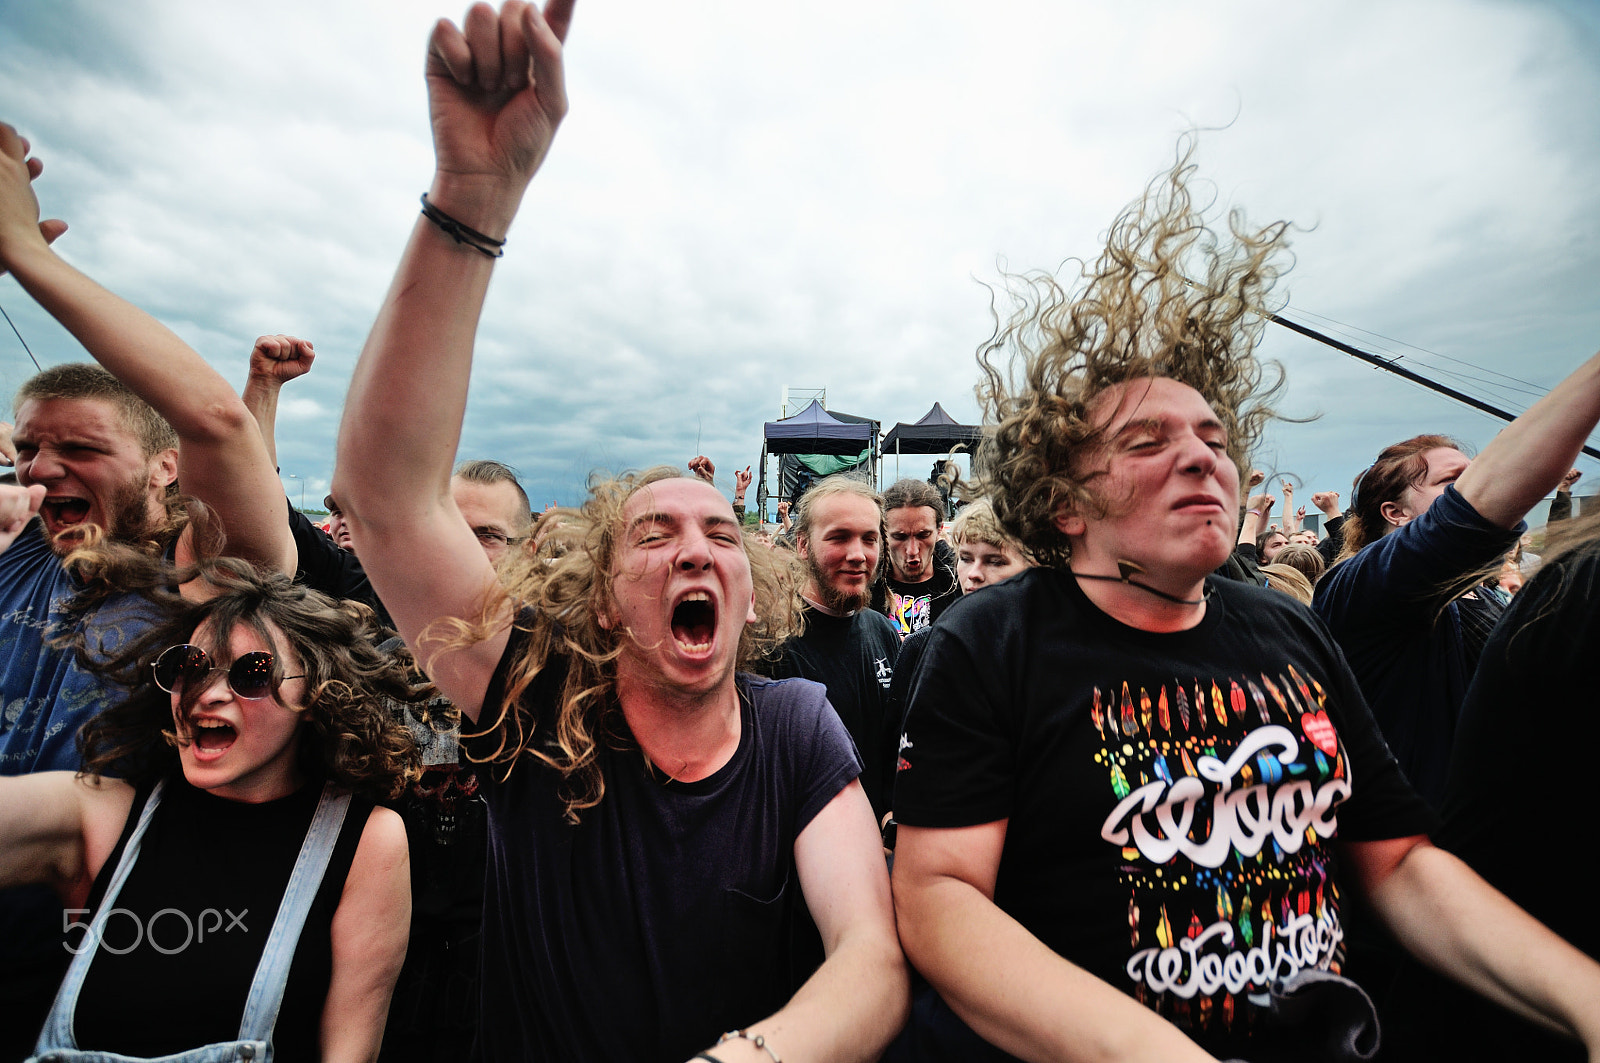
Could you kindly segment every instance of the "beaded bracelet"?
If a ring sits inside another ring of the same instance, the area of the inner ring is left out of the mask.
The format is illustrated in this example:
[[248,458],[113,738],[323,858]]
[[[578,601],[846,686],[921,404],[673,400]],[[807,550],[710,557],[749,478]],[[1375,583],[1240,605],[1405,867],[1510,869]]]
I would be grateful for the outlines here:
[[450,216],[429,202],[425,192],[421,197],[422,215],[432,222],[459,244],[463,244],[491,258],[503,258],[505,239],[496,239],[469,227]]
[[721,1035],[716,1043],[720,1045],[734,1039],[743,1039],[751,1042],[759,1049],[764,1050],[774,1063],[783,1063],[766,1042],[764,1036],[760,1034],[750,1034],[748,1030],[731,1030]]

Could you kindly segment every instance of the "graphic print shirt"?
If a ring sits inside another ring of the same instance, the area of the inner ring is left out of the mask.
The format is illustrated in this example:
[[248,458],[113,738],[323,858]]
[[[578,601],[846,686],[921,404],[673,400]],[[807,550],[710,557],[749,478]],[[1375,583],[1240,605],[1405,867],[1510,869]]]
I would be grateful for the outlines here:
[[887,616],[895,626],[902,640],[914,632],[930,626],[952,604],[961,597],[960,587],[953,569],[936,563],[929,579],[919,583],[905,583],[888,574],[875,584],[871,608]]
[[1337,648],[1311,612],[1278,592],[1213,578],[1205,618],[1190,631],[1160,634],[1129,628],[1096,609],[1069,575],[1038,568],[956,604],[930,635],[929,651],[913,687],[895,794],[896,819],[914,827],[956,827],[1009,820],[994,901],[1054,951],[1148,1005],[1218,1056],[1236,1055],[1258,1020],[1252,997],[1304,967],[1337,969],[1342,959],[1341,890],[1331,840],[1377,840],[1428,832],[1433,818],[1396,767]]

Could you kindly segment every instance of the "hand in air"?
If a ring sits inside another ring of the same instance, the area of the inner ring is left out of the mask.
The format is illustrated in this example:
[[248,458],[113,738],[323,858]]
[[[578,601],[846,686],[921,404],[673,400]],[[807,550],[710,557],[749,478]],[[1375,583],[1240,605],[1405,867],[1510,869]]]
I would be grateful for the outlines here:
[[689,471],[705,482],[714,485],[715,467],[709,458],[703,455],[699,455],[689,461],[687,466]]
[[12,438],[14,427],[10,422],[0,421],[0,465],[9,466],[15,466],[16,449]]
[[735,495],[743,496],[750,485],[753,479],[750,466],[746,466],[743,470],[735,470]]
[[1292,496],[1294,492],[1293,484],[1286,479],[1280,480],[1280,487],[1283,494],[1287,497]]
[[43,172],[42,160],[28,157],[32,146],[9,125],[0,122],[0,275],[8,271],[14,256],[27,248],[50,244],[67,230],[66,222],[56,219],[40,220],[38,203],[31,182]]
[[1312,503],[1320,510],[1331,517],[1339,514],[1340,492],[1317,492],[1312,495]]
[[308,373],[316,356],[312,343],[292,336],[279,334],[258,337],[250,355],[249,373],[253,377],[280,385]]
[[1565,491],[1569,491],[1581,477],[1581,471],[1575,468],[1564,475],[1561,481],[1558,489]]
[[26,488],[14,485],[0,485],[0,554],[5,551],[38,512],[47,492],[46,485],[37,484]]
[[498,14],[486,3],[473,4],[459,28],[448,20],[439,20],[430,39],[426,69],[432,126],[438,169],[442,175],[508,186],[520,194],[539,166],[567,109],[561,48],[572,16],[573,0],[550,0],[544,11],[521,0],[507,0]]
[[1247,477],[1246,490],[1256,487],[1265,481],[1266,477],[1264,472],[1258,469],[1252,469]]
[[785,500],[778,503],[776,509],[777,514],[781,520],[789,515],[791,507],[790,501]]
[[1275,497],[1269,493],[1265,493],[1248,498],[1246,507],[1247,511],[1254,510],[1259,512],[1262,519],[1266,519],[1275,503]]

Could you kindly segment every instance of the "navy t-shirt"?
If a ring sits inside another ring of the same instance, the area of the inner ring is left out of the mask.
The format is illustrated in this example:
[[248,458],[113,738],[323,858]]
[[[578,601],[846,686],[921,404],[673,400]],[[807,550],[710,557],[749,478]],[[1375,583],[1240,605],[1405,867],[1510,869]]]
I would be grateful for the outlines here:
[[[720,1032],[750,1024],[781,1008],[820,960],[795,867],[794,842],[803,829],[861,771],[852,742],[819,685],[801,679],[770,681],[741,674],[736,678],[742,710],[740,744],[729,762],[705,780],[679,784],[650,771],[638,750],[599,749],[606,790],[598,806],[581,811],[577,826],[566,822],[556,772],[527,755],[506,775],[503,764],[478,769],[489,811],[489,862],[484,911],[481,1041],[485,1058],[679,1063],[713,1043]],[[522,704],[544,728],[553,718],[562,679],[557,661],[531,685]],[[502,699],[509,664],[525,651],[526,633],[515,630],[486,696],[486,717]],[[462,740],[470,754],[483,757],[499,746],[494,735]]]
[[1279,592],[1211,577],[1206,616],[1191,630],[1156,634],[1125,626],[1096,607],[1068,574],[1037,568],[958,602],[932,630],[913,685],[895,793],[895,817],[906,826],[957,828],[1008,819],[994,902],[1055,952],[1157,1011],[1219,1057],[1243,1054],[1261,1018],[1251,997],[1302,968],[1338,969],[1342,953],[1341,890],[1334,840],[1372,840],[1426,833],[1433,820],[1390,756],[1338,648],[1312,612]]
[[1481,632],[1474,647],[1473,614],[1498,610],[1498,603],[1449,601],[1453,585],[1507,551],[1526,529],[1523,523],[1508,531],[1490,524],[1451,486],[1424,513],[1333,568],[1317,583],[1313,606],[1344,651],[1383,734],[1410,781],[1435,809],[1440,808],[1460,709],[1476,664]]

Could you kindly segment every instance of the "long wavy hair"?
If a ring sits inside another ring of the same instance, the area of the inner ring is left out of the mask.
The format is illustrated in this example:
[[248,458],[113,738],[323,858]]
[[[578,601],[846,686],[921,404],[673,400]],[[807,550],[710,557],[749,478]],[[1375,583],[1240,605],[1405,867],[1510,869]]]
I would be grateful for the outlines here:
[[[82,625],[64,640],[75,649],[81,665],[128,692],[128,696],[92,719],[76,736],[86,774],[117,774],[137,784],[179,769],[178,736],[170,694],[154,684],[153,661],[168,646],[190,642],[198,628],[206,626],[213,645],[226,646],[234,629],[249,629],[268,646],[276,644],[267,625],[275,626],[298,660],[307,693],[297,710],[285,704],[275,682],[271,699],[287,711],[304,711],[306,721],[299,734],[299,766],[310,777],[377,798],[396,796],[420,774],[420,755],[396,708],[408,704],[425,718],[427,702],[436,692],[406,659],[377,651],[377,626],[372,611],[360,603],[336,601],[276,573],[264,574],[238,558],[211,558],[184,570],[152,570],[142,552],[103,542],[80,550],[67,559],[91,574],[115,572],[125,585],[136,570],[161,581],[142,592],[160,619],[145,632],[109,656],[101,646],[90,645]],[[200,603],[187,600],[165,588],[196,581],[212,595]],[[191,712],[196,692],[180,703],[179,712]],[[275,681],[283,675],[282,659],[274,660]],[[74,603],[74,608],[98,601],[91,595]]]
[[1064,567],[1071,556],[1069,542],[1054,523],[1061,511],[1101,516],[1118,500],[1103,498],[1093,485],[1099,474],[1087,460],[1104,441],[1104,429],[1094,418],[1095,399],[1108,388],[1139,378],[1167,377],[1192,387],[1206,399],[1227,430],[1229,456],[1243,472],[1263,428],[1276,415],[1271,404],[1284,383],[1281,366],[1254,358],[1275,281],[1289,268],[1285,220],[1252,229],[1238,209],[1228,213],[1225,240],[1210,228],[1205,215],[1211,204],[1197,204],[1192,194],[1194,138],[1185,137],[1171,167],[1113,221],[1104,251],[1067,286],[1044,271],[1007,277],[1006,289],[1015,306],[1004,323],[996,309],[996,331],[977,352],[982,379],[976,391],[993,434],[987,434],[979,455],[985,490],[1002,525],[1043,564]]
[[[674,467],[660,466],[642,472],[591,478],[588,498],[581,507],[550,510],[541,516],[526,547],[502,563],[500,587],[490,594],[481,616],[472,622],[445,621],[438,644],[455,649],[489,636],[511,609],[515,628],[527,634],[526,648],[509,667],[504,695],[498,705],[485,705],[478,734],[498,737],[493,753],[473,759],[499,767],[504,778],[525,758],[531,758],[559,772],[567,819],[573,823],[603,799],[606,783],[597,757],[602,743],[615,750],[635,747],[615,694],[616,664],[626,632],[601,626],[600,617],[611,613],[617,554],[624,528],[623,511],[638,490],[684,474]],[[751,570],[758,623],[744,626],[736,656],[741,670],[774,655],[779,645],[802,629],[799,569],[791,555],[761,547],[751,535],[743,536]],[[553,719],[540,718],[524,701],[532,685],[549,669],[561,682]]]

